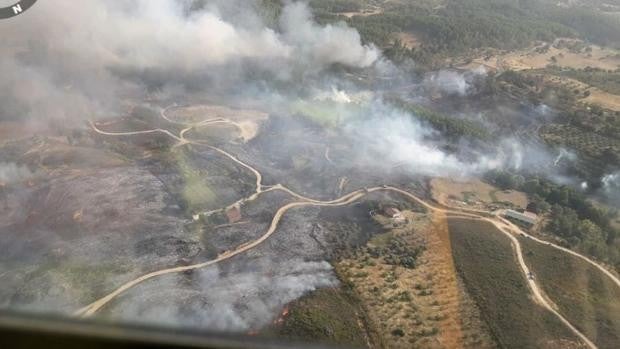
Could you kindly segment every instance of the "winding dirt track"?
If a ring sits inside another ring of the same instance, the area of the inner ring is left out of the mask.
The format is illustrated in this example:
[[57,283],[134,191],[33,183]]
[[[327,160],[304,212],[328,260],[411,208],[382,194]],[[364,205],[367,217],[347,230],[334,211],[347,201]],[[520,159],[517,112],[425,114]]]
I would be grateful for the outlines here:
[[508,220],[498,215],[497,218],[507,225],[512,229],[532,240],[542,244],[545,244],[549,246],[563,251],[581,259],[585,261],[598,269],[606,275],[620,288],[620,279],[614,274],[607,269],[588,257],[569,249],[555,244],[538,238],[529,234],[522,230],[517,226]]
[[[98,129],[95,123],[90,122],[93,130],[101,135],[123,136],[162,132],[180,142],[176,145],[192,144],[207,147],[229,158],[238,164],[252,172],[256,178],[256,192],[249,197],[239,200],[228,207],[256,199],[262,193],[274,190],[281,190],[302,201],[289,203],[279,208],[275,214],[267,231],[258,239],[241,245],[233,250],[224,252],[212,260],[197,264],[163,269],[146,274],[122,285],[112,292],[75,312],[75,316],[90,316],[121,294],[131,288],[143,282],[158,276],[202,268],[213,265],[253,249],[267,240],[276,230],[284,214],[290,209],[307,206],[332,207],[348,205],[359,200],[370,193],[380,191],[387,191],[400,194],[434,212],[441,212],[451,216],[474,220],[481,220],[489,222],[510,239],[519,265],[536,302],[551,312],[589,347],[595,349],[595,345],[556,310],[545,297],[544,293],[535,281],[529,277],[530,271],[524,260],[520,243],[514,234],[521,234],[528,237],[537,242],[549,245],[580,258],[595,266],[609,277],[620,287],[620,281],[616,276],[594,261],[576,252],[539,239],[525,233],[518,227],[495,213],[461,208],[441,207],[435,206],[404,190],[390,186],[383,186],[357,190],[336,199],[328,201],[315,200],[296,193],[280,184],[270,186],[268,190],[263,190],[262,177],[260,172],[222,149],[210,145],[201,141],[186,139],[183,134],[195,127],[206,125],[213,122],[226,122],[220,118],[207,120],[194,124],[184,124],[188,127],[181,131],[180,135],[176,136],[167,130],[159,129],[130,132],[105,132]],[[160,114],[163,118],[172,123],[181,124],[169,119],[165,114],[166,107]]]
[[[526,277],[527,284],[534,297],[534,300],[539,304],[551,312],[588,346],[591,348],[597,348],[595,344],[576,328],[563,316],[552,305],[546,298],[544,293],[534,279],[529,277]],[[531,273],[523,257],[521,245],[518,239],[511,233],[510,226],[494,219],[486,218],[460,217],[462,219],[481,220],[490,222],[500,231],[510,239],[515,253],[516,253],[517,261],[524,275],[529,276]]]

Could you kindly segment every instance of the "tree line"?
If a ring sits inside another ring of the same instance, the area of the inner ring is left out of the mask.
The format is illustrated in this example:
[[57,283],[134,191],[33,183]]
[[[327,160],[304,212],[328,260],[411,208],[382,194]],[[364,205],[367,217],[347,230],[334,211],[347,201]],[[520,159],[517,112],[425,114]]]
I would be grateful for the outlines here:
[[502,189],[511,189],[523,191],[528,194],[531,202],[529,209],[540,214],[548,214],[548,219],[545,230],[564,240],[567,246],[579,250],[596,258],[612,264],[620,270],[620,246],[618,242],[620,231],[612,226],[611,222],[618,214],[617,210],[608,210],[596,205],[586,198],[584,194],[566,185],[559,185],[541,177],[532,175],[527,178],[522,175],[515,174],[508,171],[496,170],[487,173],[485,178]]

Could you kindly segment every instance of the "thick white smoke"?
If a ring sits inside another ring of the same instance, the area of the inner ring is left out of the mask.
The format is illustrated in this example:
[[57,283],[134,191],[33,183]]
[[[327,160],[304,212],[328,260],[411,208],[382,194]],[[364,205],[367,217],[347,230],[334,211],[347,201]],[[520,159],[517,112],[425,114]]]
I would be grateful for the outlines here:
[[375,47],[362,45],[359,33],[343,24],[321,26],[314,23],[306,4],[290,3],[283,8],[279,28],[270,28],[263,24],[259,16],[250,12],[242,23],[222,16],[215,6],[188,14],[182,2],[173,0],[149,1],[145,0],[121,1],[89,0],[79,1],[59,0],[40,2],[17,20],[0,22],[0,39],[3,44],[0,50],[0,94],[3,118],[38,117],[84,117],[120,105],[123,99],[141,94],[145,80],[161,85],[184,83],[175,79],[203,77],[203,88],[210,82],[217,85],[242,84],[248,69],[268,74],[278,79],[290,79],[297,70],[304,74],[320,72],[333,64],[340,64],[353,67],[367,67],[377,60],[379,52]]
[[603,193],[607,198],[618,205],[620,205],[620,171],[615,172],[606,175],[601,178]]
[[474,153],[467,156],[459,156],[464,154],[449,152],[440,147],[445,144],[440,134],[429,125],[418,120],[414,115],[374,100],[361,109],[362,116],[357,119],[350,118],[343,125],[344,132],[355,141],[356,150],[359,154],[359,161],[366,166],[376,166],[382,168],[396,167],[408,170],[412,173],[433,176],[469,176],[480,175],[487,171],[497,169],[509,169],[518,170],[530,166],[542,166],[552,163],[553,156],[544,150],[527,145],[515,139],[509,138],[501,140],[493,152],[476,152],[470,145],[463,143],[461,148]]
[[31,171],[26,167],[18,165],[14,163],[10,163],[0,162],[0,184],[10,184],[15,182],[27,180],[29,178],[33,175]]
[[[338,282],[328,262],[313,262],[296,259],[288,261],[283,265],[267,258],[262,258],[253,262],[254,266],[251,271],[237,271],[233,273],[222,273],[218,267],[212,267],[197,271],[194,279],[195,285],[186,290],[178,285],[183,284],[182,277],[178,275],[171,275],[161,278],[150,284],[142,285],[134,292],[140,292],[141,296],[119,306],[117,317],[133,322],[149,322],[159,325],[164,324],[172,326],[189,326],[212,330],[243,332],[258,329],[272,322],[279,312],[285,305],[309,292],[319,288],[336,286]],[[181,305],[177,301],[185,303]]]
[[473,80],[478,77],[486,75],[486,69],[481,66],[474,70],[466,72],[461,72],[450,70],[441,70],[437,72],[430,73],[425,77],[424,84],[428,89],[439,91],[448,95],[455,95],[464,96],[471,92]]
[[295,48],[297,57],[313,66],[319,67],[336,63],[356,67],[367,67],[374,63],[380,56],[379,51],[373,46],[367,46],[361,45],[361,38],[357,31],[348,27],[343,23],[333,25],[319,26],[312,21],[311,15],[306,5],[302,3],[292,3],[284,8],[281,23],[284,34],[284,41]]

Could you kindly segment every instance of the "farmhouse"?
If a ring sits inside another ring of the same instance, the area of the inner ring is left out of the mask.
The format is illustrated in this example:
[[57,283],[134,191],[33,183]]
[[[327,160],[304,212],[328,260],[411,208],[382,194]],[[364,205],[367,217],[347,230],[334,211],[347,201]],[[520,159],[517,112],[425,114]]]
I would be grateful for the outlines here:
[[398,218],[403,215],[402,214],[397,208],[391,207],[386,207],[384,211],[387,216],[391,218]]
[[384,209],[384,211],[385,215],[391,218],[395,222],[400,223],[405,221],[405,218],[401,211],[394,207],[388,207]]

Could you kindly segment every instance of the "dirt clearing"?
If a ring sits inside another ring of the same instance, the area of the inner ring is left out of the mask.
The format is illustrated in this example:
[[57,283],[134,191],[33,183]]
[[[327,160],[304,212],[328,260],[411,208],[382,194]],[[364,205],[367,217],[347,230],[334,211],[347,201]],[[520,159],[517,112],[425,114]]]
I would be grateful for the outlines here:
[[528,202],[527,197],[524,193],[512,190],[501,190],[493,186],[476,179],[459,181],[445,178],[435,178],[430,181],[433,200],[445,205],[467,207],[486,208],[489,204],[496,203],[509,203],[519,208],[525,208]]
[[[606,70],[614,70],[620,68],[620,53],[612,49],[604,48],[594,45],[589,45],[583,44],[584,48],[580,50],[573,49],[559,45],[557,40],[553,45],[549,45],[547,49],[543,48],[548,44],[539,44],[527,49],[511,52],[504,52],[477,58],[465,66],[474,68],[483,65],[498,70],[521,70],[538,69],[543,68],[550,64],[554,64],[558,66],[579,69],[589,66]],[[563,39],[567,42],[573,45],[578,44],[582,42],[568,39]]]
[[221,118],[228,120],[238,128],[240,133],[240,137],[245,143],[256,137],[261,124],[266,121],[269,117],[267,113],[255,110],[245,109],[234,109],[226,106],[210,105],[199,105],[188,107],[178,107],[172,108],[166,113],[171,120],[188,123],[197,123],[205,120]]
[[405,32],[399,32],[394,35],[396,39],[400,41],[403,46],[409,49],[415,48],[421,45],[421,41],[418,37],[411,33]]

